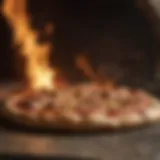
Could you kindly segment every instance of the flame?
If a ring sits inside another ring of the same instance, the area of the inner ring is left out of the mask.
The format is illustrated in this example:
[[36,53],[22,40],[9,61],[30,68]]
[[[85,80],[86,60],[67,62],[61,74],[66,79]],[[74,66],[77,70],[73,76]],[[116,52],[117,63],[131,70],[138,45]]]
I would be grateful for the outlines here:
[[108,89],[108,90],[112,90],[117,86],[116,81],[118,81],[118,77],[115,77],[111,79],[108,76],[108,79],[104,79],[104,77],[99,76],[94,70],[93,68],[86,57],[82,54],[81,54],[77,57],[76,58],[76,66],[84,72],[86,76],[87,76],[92,80],[95,82],[99,82],[97,83],[103,86],[104,86],[105,83],[105,87],[109,88]]
[[101,80],[94,71],[92,67],[85,56],[81,55],[77,57],[76,58],[76,64],[78,68],[84,71],[85,75],[86,75],[92,79],[92,80],[100,82]]
[[[51,44],[47,42],[48,43],[41,44],[37,41],[39,34],[37,31],[32,29],[29,16],[27,12],[27,1],[25,0],[4,0],[2,11],[13,31],[13,33],[14,43],[19,46],[20,46],[20,54],[21,54],[25,57],[26,63],[25,70],[25,74],[27,78],[29,81],[29,85],[31,89],[38,90],[50,90],[55,88],[55,86],[53,82],[55,76],[55,72],[49,65],[49,55],[51,48]],[[48,28],[48,33],[50,33],[52,28],[50,24],[46,27]]]

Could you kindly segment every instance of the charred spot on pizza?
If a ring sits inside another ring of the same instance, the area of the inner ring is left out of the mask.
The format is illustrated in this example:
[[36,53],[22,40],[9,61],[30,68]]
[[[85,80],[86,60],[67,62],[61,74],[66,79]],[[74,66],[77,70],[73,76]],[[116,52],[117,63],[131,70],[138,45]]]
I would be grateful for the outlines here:
[[31,101],[27,100],[21,100],[16,103],[18,104],[16,104],[19,109],[25,110],[29,110],[33,109],[33,105]]
[[109,93],[105,91],[103,91],[100,93],[100,97],[103,99],[107,99],[109,97]]
[[82,94],[80,90],[78,88],[74,93],[74,97],[76,98],[80,98]]
[[55,107],[54,103],[50,101],[48,101],[45,105],[43,110],[48,111],[53,110]]

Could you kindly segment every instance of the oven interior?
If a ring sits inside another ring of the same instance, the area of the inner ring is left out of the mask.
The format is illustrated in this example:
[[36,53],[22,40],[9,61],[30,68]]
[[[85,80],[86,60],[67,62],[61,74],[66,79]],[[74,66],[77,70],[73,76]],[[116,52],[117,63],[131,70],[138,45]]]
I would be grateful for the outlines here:
[[[43,41],[51,41],[54,47],[50,59],[51,64],[60,70],[62,74],[67,80],[76,82],[90,79],[80,71],[75,65],[75,58],[79,55],[85,55],[89,60],[90,64],[96,72],[108,77],[121,76],[119,82],[135,86],[139,85],[143,85],[149,82],[153,82],[156,76],[158,56],[158,51],[159,47],[157,38],[152,25],[143,10],[136,6],[136,1],[129,1],[123,0],[118,2],[102,1],[91,2],[87,1],[76,2],[72,0],[66,2],[65,0],[55,1],[47,0],[45,4],[44,1],[39,1],[35,0],[34,2],[28,0],[29,11],[31,14],[31,22],[33,27],[40,31],[39,41],[43,43]],[[12,45],[12,34],[11,30],[6,22],[5,18],[1,15],[0,24],[0,31],[2,35],[0,49],[2,54],[0,56],[0,72],[2,81],[11,80],[21,80],[23,76],[24,66],[24,61],[18,52],[17,45],[16,47]],[[48,22],[53,22],[55,25],[55,32],[53,36],[46,36],[44,30],[44,25]]]
[[[156,95],[160,94],[160,90],[158,74],[158,58],[159,46],[158,37],[154,29],[154,26],[147,13],[143,11],[143,7],[141,8],[137,7],[136,1],[129,1],[125,0],[117,1],[92,1],[54,0],[56,1],[48,0],[44,1],[36,0],[32,1],[28,0],[29,10],[32,16],[31,20],[33,27],[40,31],[40,36],[38,40],[41,42],[48,41],[52,42],[54,47],[50,59],[50,63],[57,68],[64,77],[72,83],[91,80],[75,66],[75,58],[79,55],[83,55],[87,57],[95,71],[106,76],[112,77],[121,76],[117,83],[129,85],[133,87],[142,87],[156,94]],[[4,36],[0,36],[1,43],[0,46],[0,71],[2,86],[4,88],[10,88],[13,82],[21,81],[23,76],[24,64],[24,60],[18,53],[18,46],[12,46],[12,32],[5,19],[2,15],[0,18],[0,33]],[[79,137],[75,138],[75,141],[69,142],[72,138],[68,137],[66,138],[62,136],[61,142],[52,139],[61,149],[60,153],[68,147],[73,149],[72,144],[75,148],[75,143],[79,143],[83,147],[90,146],[90,151],[94,153],[92,147],[96,150],[95,154],[99,155],[101,151],[97,148],[87,143],[86,146],[80,143],[81,139],[85,143],[85,138]],[[53,22],[55,25],[55,32],[53,36],[46,36],[44,29],[44,27],[47,22]],[[121,142],[123,147],[127,147],[124,136],[121,132],[117,137]],[[102,144],[107,147],[108,142],[112,144],[116,138],[115,133],[113,136],[108,135],[107,143]],[[17,144],[13,139],[17,139],[15,132],[13,135],[9,136],[11,141],[6,141],[8,145],[6,148],[12,143]],[[128,135],[128,141],[133,144],[137,134]],[[112,160],[114,160],[114,153],[110,150],[108,157],[103,153],[104,159],[110,159],[112,154]],[[92,137],[94,142],[97,138],[96,145],[99,141],[103,141],[104,135],[98,138]],[[136,157],[137,151],[132,150],[131,154]],[[8,130],[7,133],[0,133],[2,137],[8,136]],[[123,155],[116,150],[117,155],[120,155],[124,159]],[[130,156],[125,149],[123,154]],[[141,156],[146,160],[148,157],[142,154]],[[145,132],[140,131],[141,138]],[[2,154],[2,158],[6,159],[6,156]],[[108,138],[113,139],[112,143]],[[151,144],[150,142],[146,142],[144,138],[145,143]],[[44,137],[38,141],[43,141]],[[21,154],[25,150],[21,149]],[[154,132],[158,131],[157,127]],[[11,128],[15,128],[13,124]],[[147,129],[146,133],[150,133]],[[31,139],[35,139],[31,135]],[[47,146],[45,150],[47,154]],[[51,147],[50,149],[49,149],[52,154]],[[34,153],[33,149],[31,152]],[[115,155],[115,160],[117,159]]]
[[[65,0],[55,1],[48,0],[45,2],[36,0],[34,1],[28,0],[28,11],[31,15],[31,23],[32,27],[39,31],[40,34],[37,40],[41,43],[48,41],[52,43],[53,49],[49,59],[52,66],[59,70],[61,76],[65,78],[68,82],[74,83],[92,80],[81,71],[75,64],[76,58],[80,55],[85,56],[88,60],[90,65],[98,75],[102,76],[110,80],[114,79],[118,76],[117,84],[122,84],[131,86],[144,88],[158,95],[160,90],[158,75],[159,69],[158,61],[159,44],[158,37],[155,31],[153,21],[148,15],[152,12],[148,9],[146,13],[146,3],[143,3],[142,7],[137,6],[137,1],[128,1],[124,0],[116,2],[104,1],[98,1],[94,2],[86,1],[76,2],[72,0],[66,2]],[[1,82],[9,82],[8,85],[16,81],[22,81],[24,76],[24,70],[25,62],[23,58],[19,53],[18,46],[14,46],[12,43],[12,39],[13,33],[4,16],[1,16],[0,23],[1,41],[0,49],[2,54],[0,54],[0,66]],[[45,25],[49,22],[55,23],[55,32],[52,36],[45,33]]]

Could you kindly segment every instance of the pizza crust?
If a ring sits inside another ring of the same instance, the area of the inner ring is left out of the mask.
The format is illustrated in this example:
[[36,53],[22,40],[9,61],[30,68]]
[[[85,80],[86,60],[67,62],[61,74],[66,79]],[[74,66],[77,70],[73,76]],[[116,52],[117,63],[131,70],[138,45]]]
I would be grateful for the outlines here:
[[36,128],[45,129],[61,129],[75,131],[90,131],[113,129],[127,128],[134,127],[142,125],[154,123],[160,121],[160,113],[159,102],[156,107],[146,111],[144,116],[136,115],[132,115],[124,117],[121,119],[116,119],[106,118],[102,116],[97,117],[97,116],[93,118],[93,117],[88,120],[83,120],[79,121],[75,120],[65,117],[58,117],[57,119],[53,119],[48,121],[45,120],[47,119],[39,119],[33,118],[35,119],[30,118],[30,116],[17,115],[4,108],[3,107],[2,115],[10,121],[23,126]]
[[145,111],[145,114],[148,120],[151,121],[149,120],[154,121],[160,120],[160,104],[157,100],[157,103],[153,104],[153,106],[152,106]]

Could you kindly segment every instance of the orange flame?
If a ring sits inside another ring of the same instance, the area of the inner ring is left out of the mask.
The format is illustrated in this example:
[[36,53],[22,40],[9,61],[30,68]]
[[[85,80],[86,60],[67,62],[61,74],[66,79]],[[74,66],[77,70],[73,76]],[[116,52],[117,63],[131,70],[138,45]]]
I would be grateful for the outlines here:
[[94,71],[92,67],[89,63],[86,57],[82,55],[81,55],[77,57],[76,58],[76,64],[78,68],[84,71],[85,75],[86,75],[92,79],[92,80],[100,82],[102,81],[97,75]]
[[[12,28],[13,32],[14,43],[21,46],[20,49],[20,53],[25,57],[26,61],[25,73],[27,78],[29,81],[30,87],[35,90],[40,90],[45,89],[50,90],[55,88],[54,83],[53,85],[53,80],[55,76],[55,72],[53,71],[49,65],[49,55],[51,48],[51,43],[39,44],[37,40],[38,38],[38,32],[32,29],[31,25],[30,24],[30,20],[29,16],[27,12],[27,4],[26,0],[5,0],[2,8],[4,16],[7,18],[9,24]],[[48,28],[51,29],[52,27]]]
[[109,91],[110,90],[111,90],[115,88],[117,84],[116,83],[117,79],[118,81],[118,77],[115,77],[113,80],[113,78],[111,79],[107,78],[109,79],[104,79],[104,77],[99,76],[94,70],[86,57],[82,54],[80,56],[76,57],[76,65],[79,69],[83,70],[83,71],[85,74],[86,75],[92,80],[95,82],[99,82],[97,83],[103,86],[105,84]]

